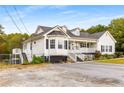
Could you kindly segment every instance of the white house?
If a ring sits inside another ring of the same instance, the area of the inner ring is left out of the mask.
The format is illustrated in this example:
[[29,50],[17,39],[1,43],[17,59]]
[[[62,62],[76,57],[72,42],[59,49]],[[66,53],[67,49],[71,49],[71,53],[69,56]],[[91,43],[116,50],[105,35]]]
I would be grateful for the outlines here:
[[46,59],[52,61],[66,61],[68,57],[69,58],[74,61],[76,62],[78,61],[82,61],[86,58],[92,58],[92,57],[96,51],[100,51],[102,55],[103,54],[114,54],[115,52],[115,45],[116,41],[113,37],[109,32],[110,31],[105,31],[92,34],[91,34],[87,32],[80,32],[80,30],[81,29],[77,28],[70,30],[65,26],[58,26],[58,25],[54,27],[38,26],[36,32],[33,34],[32,34],[30,38],[23,42],[23,53],[25,53],[29,61],[31,61],[33,56],[33,55],[40,56],[45,56]]

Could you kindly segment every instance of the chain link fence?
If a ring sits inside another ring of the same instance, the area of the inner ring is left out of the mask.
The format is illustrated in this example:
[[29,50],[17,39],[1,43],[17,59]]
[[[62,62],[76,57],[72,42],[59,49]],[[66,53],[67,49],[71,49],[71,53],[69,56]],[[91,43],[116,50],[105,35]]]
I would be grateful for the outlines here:
[[18,54],[0,54],[0,63],[13,64],[20,64],[21,62],[20,55]]

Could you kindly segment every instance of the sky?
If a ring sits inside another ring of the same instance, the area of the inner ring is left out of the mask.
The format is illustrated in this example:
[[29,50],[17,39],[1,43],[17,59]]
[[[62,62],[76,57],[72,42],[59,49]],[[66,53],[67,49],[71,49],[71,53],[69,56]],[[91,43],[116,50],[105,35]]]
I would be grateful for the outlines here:
[[97,24],[107,25],[112,21],[110,20],[117,18],[124,17],[124,6],[108,5],[98,5],[71,5],[67,6],[65,5],[61,5],[59,6],[55,5],[49,6],[51,5],[40,5],[42,6],[34,5],[36,6],[29,5],[3,6],[1,4],[0,9],[0,23],[5,29],[4,28],[5,33],[19,33],[19,31],[13,23],[11,19],[6,12],[5,9],[5,7],[11,16],[12,16],[16,23],[23,33],[27,33],[19,19],[18,14],[17,16],[16,12],[13,7],[17,7],[16,8],[22,19],[28,30],[30,34],[35,32],[36,29],[38,25],[54,27],[54,26],[58,25],[63,26],[61,25],[65,25],[69,28],[67,29],[72,29],[78,27],[82,29],[86,29],[92,26],[99,25]]

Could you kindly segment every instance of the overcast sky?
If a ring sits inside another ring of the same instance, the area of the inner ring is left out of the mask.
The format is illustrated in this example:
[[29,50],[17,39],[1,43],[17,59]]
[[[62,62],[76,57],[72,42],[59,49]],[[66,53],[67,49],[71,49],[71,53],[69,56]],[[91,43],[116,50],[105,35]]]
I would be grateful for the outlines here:
[[[48,26],[65,25],[70,29],[77,27],[83,28],[86,29],[92,26],[94,26],[98,24],[108,25],[112,19],[122,17],[124,17],[124,6],[92,6],[94,5],[87,6],[83,5],[77,6],[40,6],[26,6],[18,5],[20,6],[15,6],[17,9],[30,33],[36,32],[35,31],[37,26],[39,25]],[[3,7],[6,7],[10,14],[14,19],[15,20],[17,25],[18,25],[22,32],[26,33],[26,32],[23,26],[19,20],[19,19],[13,7],[14,6],[0,6],[0,24],[4,26],[5,27],[4,31],[6,32],[4,33],[12,33],[19,32],[15,26],[12,22],[10,18],[5,11]]]

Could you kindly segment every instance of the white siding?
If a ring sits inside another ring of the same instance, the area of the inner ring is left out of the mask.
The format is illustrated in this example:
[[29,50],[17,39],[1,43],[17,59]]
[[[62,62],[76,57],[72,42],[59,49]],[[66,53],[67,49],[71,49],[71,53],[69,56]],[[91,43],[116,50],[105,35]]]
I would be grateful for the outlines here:
[[[108,33],[107,31],[106,33],[105,33],[98,39],[97,44],[97,50],[99,51],[103,54],[114,54],[115,52],[115,43],[113,39],[112,39]],[[106,46],[112,46],[112,52],[101,52],[101,46],[101,45]]]
[[[44,55],[44,39],[43,38],[32,42],[32,55],[40,56]],[[31,53],[30,46],[31,45],[30,42],[26,43],[27,46],[25,50],[24,45],[23,46],[23,52],[26,53],[27,57],[30,62],[32,61]],[[35,43],[34,44],[34,42],[35,42]]]
[[44,55],[44,39],[43,38],[35,41],[33,41],[32,48],[33,51],[32,52],[33,55],[41,56]]
[[31,62],[31,54],[30,45],[31,45],[29,41],[28,43],[24,43],[23,46],[23,52],[26,53],[27,57],[29,62]]
[[[64,49],[64,40],[69,40],[66,37],[49,37],[48,39],[49,39],[49,49],[47,49],[45,48],[45,56],[49,56],[49,55],[68,55],[68,50],[67,49]],[[50,41],[51,39],[55,39],[55,49],[50,49]],[[58,49],[58,40],[62,40],[63,41],[63,48],[62,49]],[[46,46],[45,47],[46,47]]]

